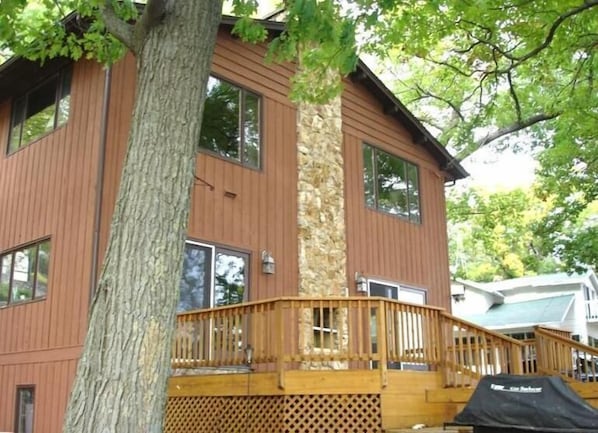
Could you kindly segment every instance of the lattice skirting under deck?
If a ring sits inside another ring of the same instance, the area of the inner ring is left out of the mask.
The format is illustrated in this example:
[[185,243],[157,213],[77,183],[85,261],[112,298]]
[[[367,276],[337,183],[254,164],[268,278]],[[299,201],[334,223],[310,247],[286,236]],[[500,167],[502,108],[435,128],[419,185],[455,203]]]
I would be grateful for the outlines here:
[[171,397],[168,402],[164,433],[378,433],[382,432],[381,423],[380,396],[376,394],[353,394],[349,395],[320,395],[221,397],[217,396]]

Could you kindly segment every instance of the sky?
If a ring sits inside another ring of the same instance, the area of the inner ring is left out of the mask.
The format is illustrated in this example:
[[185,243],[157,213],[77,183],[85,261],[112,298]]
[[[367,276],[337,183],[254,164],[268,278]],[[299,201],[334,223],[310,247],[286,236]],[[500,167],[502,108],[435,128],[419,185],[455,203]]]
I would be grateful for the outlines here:
[[470,173],[470,177],[459,183],[481,187],[491,190],[506,189],[513,189],[519,187],[527,188],[531,185],[534,179],[534,173],[537,163],[531,155],[520,152],[516,154],[509,150],[504,150],[499,153],[489,147],[484,149],[479,150],[462,162],[463,167]]

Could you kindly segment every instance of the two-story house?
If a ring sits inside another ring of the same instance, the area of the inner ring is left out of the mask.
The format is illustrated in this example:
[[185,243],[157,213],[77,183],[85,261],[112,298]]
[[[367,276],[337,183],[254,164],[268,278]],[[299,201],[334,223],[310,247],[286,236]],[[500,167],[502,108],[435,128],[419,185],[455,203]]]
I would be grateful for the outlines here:
[[[176,376],[171,379],[166,431],[322,431],[338,427],[344,431],[378,432],[385,428],[446,421],[457,410],[454,402],[428,399],[428,391],[475,380],[480,370],[462,356],[470,341],[492,341],[485,361],[506,372],[508,357],[514,355],[517,344],[449,316],[450,300],[444,185],[467,176],[466,172],[363,63],[344,82],[343,95],[325,106],[297,105],[289,101],[289,81],[296,67],[292,64],[264,64],[265,46],[245,44],[230,35],[233,19],[224,18],[218,35],[199,150],[181,281],[177,334],[173,346],[172,363]],[[54,59],[41,65],[16,57],[0,66],[0,327],[0,431],[59,433],[86,330],[89,308],[106,245],[129,129],[135,89],[135,63],[129,54],[109,69],[85,60]],[[268,23],[270,32],[280,31],[281,23]]]

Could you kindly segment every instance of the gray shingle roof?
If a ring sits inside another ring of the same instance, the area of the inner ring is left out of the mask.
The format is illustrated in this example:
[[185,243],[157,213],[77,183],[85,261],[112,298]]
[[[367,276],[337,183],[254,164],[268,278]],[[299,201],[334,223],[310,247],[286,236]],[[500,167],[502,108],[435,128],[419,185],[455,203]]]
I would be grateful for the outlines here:
[[514,303],[498,304],[493,305],[486,313],[462,317],[466,320],[485,327],[507,327],[508,325],[523,324],[539,324],[562,321],[572,304],[575,295],[570,294],[559,296]]

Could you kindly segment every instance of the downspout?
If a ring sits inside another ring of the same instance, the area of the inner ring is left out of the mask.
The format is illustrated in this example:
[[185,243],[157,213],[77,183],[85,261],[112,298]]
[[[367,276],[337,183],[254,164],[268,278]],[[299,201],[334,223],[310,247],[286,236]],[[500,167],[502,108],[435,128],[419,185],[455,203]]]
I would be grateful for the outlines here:
[[105,77],[103,93],[102,113],[100,127],[100,140],[96,181],[96,194],[93,229],[92,250],[92,257],[90,277],[90,290],[89,305],[91,306],[95,295],[97,284],[97,276],[99,253],[100,228],[101,222],[103,199],[102,201],[105,170],[107,136],[108,114],[109,108],[112,72],[112,68],[108,67],[105,71]]

